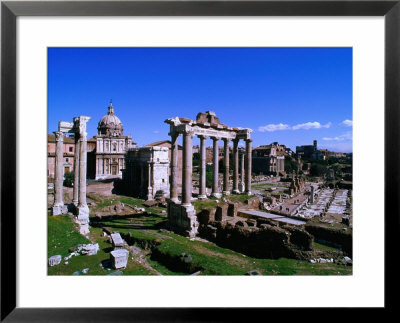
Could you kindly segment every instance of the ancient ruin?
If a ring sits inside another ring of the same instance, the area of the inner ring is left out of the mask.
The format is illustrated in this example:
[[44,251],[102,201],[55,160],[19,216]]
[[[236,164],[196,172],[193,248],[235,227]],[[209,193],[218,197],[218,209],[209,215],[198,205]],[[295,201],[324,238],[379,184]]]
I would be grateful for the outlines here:
[[74,134],[75,142],[74,171],[73,202],[75,209],[76,218],[75,220],[80,226],[80,232],[86,235],[89,231],[89,209],[86,200],[86,183],[87,161],[87,139],[86,124],[91,118],[87,116],[81,116],[73,118],[73,122],[59,122],[59,128],[56,133],[56,160],[55,183],[55,197],[54,204],[52,208],[52,215],[58,215],[67,213],[67,207],[63,201],[63,167],[62,163],[63,153],[63,139],[64,133],[70,133]]
[[[201,157],[199,199],[207,198],[206,191],[205,168],[206,153],[205,144],[206,137],[213,139],[213,183],[211,196],[219,198],[221,195],[218,185],[218,144],[219,140],[224,140],[224,172],[222,193],[226,195],[230,194],[229,179],[229,142],[233,141],[233,156],[234,160],[233,175],[233,184],[232,193],[240,194],[239,187],[239,150],[238,148],[239,140],[244,140],[246,144],[244,163],[245,175],[244,185],[246,194],[251,195],[251,175],[252,153],[250,133],[251,129],[234,128],[223,125],[213,111],[206,111],[208,112],[198,114],[195,121],[189,119],[176,117],[165,120],[165,123],[170,124],[171,148],[171,169],[170,192],[170,201],[168,205],[168,217],[169,225],[175,230],[191,237],[196,236],[198,229],[198,224],[196,214],[193,205],[191,204],[192,196],[192,140],[194,135],[198,136],[200,140],[200,153]],[[182,194],[182,202],[178,198],[177,165],[178,145],[177,140],[181,134],[183,138]]]

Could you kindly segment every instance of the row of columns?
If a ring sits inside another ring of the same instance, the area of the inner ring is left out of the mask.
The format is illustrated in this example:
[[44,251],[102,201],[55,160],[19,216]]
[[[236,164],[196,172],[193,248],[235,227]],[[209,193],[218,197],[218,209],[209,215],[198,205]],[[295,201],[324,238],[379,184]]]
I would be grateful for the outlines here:
[[[192,141],[194,133],[190,131],[183,132],[182,188],[182,206],[191,205],[192,191]],[[171,201],[178,202],[178,141],[179,134],[174,132],[171,136],[171,174],[170,197]],[[246,194],[251,195],[251,162],[252,154],[251,139],[246,139],[246,147],[245,154],[242,154],[241,165],[242,182],[244,181],[244,187]],[[207,198],[206,191],[206,136],[199,135],[200,143],[200,176],[199,199],[203,199]],[[218,144],[220,139],[215,137],[210,137],[213,141],[213,174],[212,191],[211,195],[215,197],[220,197],[218,186],[219,149]],[[234,160],[233,173],[233,193],[237,194],[241,192],[239,189],[239,151],[238,147],[239,139],[233,139],[233,156]],[[223,194],[230,194],[229,185],[229,140],[224,137],[224,159]]]
[[[81,233],[88,233],[89,213],[89,209],[87,205],[86,194],[87,156],[87,143],[86,122],[90,120],[90,117],[81,116],[81,117],[74,118],[74,125],[70,132],[75,132],[75,144],[74,167],[74,175],[73,198],[72,202],[76,209],[77,222],[83,226]],[[67,214],[67,208],[64,204],[63,197],[63,181],[64,177],[63,162],[63,142],[64,134],[62,131],[54,132],[56,138],[55,175],[55,196],[52,215]]]

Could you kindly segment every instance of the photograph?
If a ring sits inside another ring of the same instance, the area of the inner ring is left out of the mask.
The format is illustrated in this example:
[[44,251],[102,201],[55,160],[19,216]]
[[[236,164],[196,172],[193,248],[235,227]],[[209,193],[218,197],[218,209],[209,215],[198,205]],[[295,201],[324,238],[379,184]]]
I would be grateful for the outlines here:
[[353,276],[353,47],[53,47],[47,47],[47,276],[58,276]]

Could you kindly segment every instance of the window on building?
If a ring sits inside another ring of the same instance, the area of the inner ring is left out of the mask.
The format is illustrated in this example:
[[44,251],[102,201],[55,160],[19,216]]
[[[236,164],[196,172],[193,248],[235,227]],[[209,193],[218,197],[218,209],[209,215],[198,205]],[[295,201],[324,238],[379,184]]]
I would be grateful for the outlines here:
[[73,147],[69,147],[69,152],[73,152]]
[[66,162],[69,162],[69,158],[66,158]]

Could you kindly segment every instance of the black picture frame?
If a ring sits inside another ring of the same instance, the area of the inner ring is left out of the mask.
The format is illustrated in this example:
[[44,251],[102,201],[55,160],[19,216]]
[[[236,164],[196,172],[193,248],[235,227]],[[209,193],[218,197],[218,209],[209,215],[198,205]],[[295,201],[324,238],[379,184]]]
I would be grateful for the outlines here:
[[[385,0],[373,1],[365,0],[339,1],[325,0],[303,1],[278,1],[270,0],[248,1],[197,1],[29,1],[1,1],[1,8],[1,287],[1,321],[10,322],[117,322],[136,321],[140,322],[193,321],[237,321],[247,316],[249,320],[255,320],[258,314],[264,314],[262,309],[217,308],[211,309],[157,308],[132,308],[128,309],[104,308],[60,308],[56,309],[44,308],[16,308],[16,277],[16,165],[17,161],[16,146],[16,20],[18,16],[384,16],[385,20],[385,160],[385,310],[393,309],[396,305],[395,289],[398,285],[398,276],[393,271],[393,264],[389,263],[391,256],[396,259],[398,255],[396,238],[399,232],[399,206],[400,202],[399,185],[399,125],[400,117],[400,0]],[[289,315],[287,309],[280,309],[281,314]],[[329,311],[323,314],[329,316]]]

